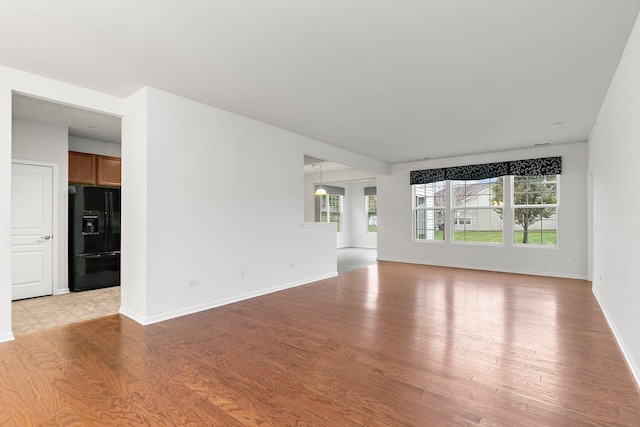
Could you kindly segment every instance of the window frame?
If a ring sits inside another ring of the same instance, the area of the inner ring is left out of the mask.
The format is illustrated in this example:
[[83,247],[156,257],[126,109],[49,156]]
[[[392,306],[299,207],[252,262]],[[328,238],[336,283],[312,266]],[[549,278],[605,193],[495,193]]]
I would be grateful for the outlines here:
[[[366,233],[377,233],[377,229],[378,225],[377,220],[378,213],[377,208],[377,195],[365,195],[365,202],[366,224]],[[371,227],[370,222],[371,214],[375,212],[375,224],[376,230],[371,232],[370,227]],[[371,197],[375,198],[375,207],[376,207],[375,211],[370,210],[370,199]]]
[[[446,234],[447,204],[448,187],[447,181],[438,181],[426,184],[412,184],[412,241],[421,242],[435,242],[442,243],[447,240]],[[420,229],[417,227],[418,223],[418,212],[427,212],[432,211],[434,216],[430,220],[435,222],[438,221],[437,213],[440,213],[442,222],[438,224],[433,230],[424,228],[426,237],[431,230],[433,233],[434,238],[418,238],[418,233]],[[424,187],[429,186],[433,186],[433,190],[434,206],[426,206],[426,201],[428,197],[424,195],[425,206],[418,206],[417,201],[416,189],[421,186]],[[435,194],[443,190],[442,200],[444,200],[444,206],[435,206]],[[442,231],[442,239],[435,238],[439,231]]]
[[[493,187],[497,182],[501,178],[503,179],[502,192],[502,199],[504,202],[506,189],[504,183],[504,177],[495,177],[496,178],[460,180],[449,180],[451,188],[451,196],[448,200],[451,212],[451,242],[455,244],[472,245],[505,246],[507,231],[505,225],[504,214],[505,208],[504,203],[499,205],[492,203],[493,195]],[[482,192],[467,195],[466,186],[478,185],[487,180],[496,180],[487,184],[490,191],[488,203],[480,205],[476,204],[467,204],[466,201],[472,197],[479,198]],[[499,231],[501,240],[497,241],[456,240],[456,232],[463,231],[466,238],[466,233],[476,233],[479,231]],[[490,217],[493,211],[500,210],[499,216],[500,226],[499,230],[480,230],[479,228],[484,220],[480,220],[479,212],[484,211]],[[456,204],[456,192],[455,188],[460,185],[464,185],[465,191],[463,195],[465,203],[461,204]],[[471,213],[469,222],[458,223],[457,218],[457,212]],[[467,226],[471,226],[467,232]],[[462,231],[459,227],[463,227]]]
[[[511,189],[510,196],[510,202],[511,214],[513,219],[511,243],[513,247],[543,248],[548,249],[559,248],[559,228],[560,192],[560,174],[553,175],[518,175],[517,177],[540,177],[555,176],[555,203],[525,204],[516,204],[515,199],[516,199],[516,176],[510,176],[510,185]],[[555,244],[517,243],[514,241],[516,229],[516,223],[515,221],[517,209],[555,209],[554,217],[555,215]]]
[[[342,225],[344,196],[340,194],[328,194],[321,196],[317,196],[322,198],[320,202],[320,222],[335,223],[336,225],[336,232],[341,234],[343,229]],[[338,197],[338,211],[331,210],[331,197]],[[332,214],[338,214],[338,221],[331,221]],[[323,220],[323,214],[326,214],[326,220]],[[326,207],[326,211],[323,211],[323,207]]]

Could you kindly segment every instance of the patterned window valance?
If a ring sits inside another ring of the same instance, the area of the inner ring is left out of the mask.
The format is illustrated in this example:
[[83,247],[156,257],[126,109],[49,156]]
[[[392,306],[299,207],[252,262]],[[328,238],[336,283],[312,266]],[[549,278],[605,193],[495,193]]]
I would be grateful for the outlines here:
[[423,184],[440,181],[449,180],[478,180],[492,178],[509,175],[526,176],[545,175],[552,175],[561,174],[562,164],[562,157],[548,157],[546,158],[530,159],[502,162],[433,169],[417,170],[410,172],[410,185]]

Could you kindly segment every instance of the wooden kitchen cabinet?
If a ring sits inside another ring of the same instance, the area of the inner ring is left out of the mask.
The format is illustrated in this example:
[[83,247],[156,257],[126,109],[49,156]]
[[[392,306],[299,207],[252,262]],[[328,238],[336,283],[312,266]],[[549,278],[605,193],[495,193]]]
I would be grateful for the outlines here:
[[69,183],[111,186],[121,186],[121,159],[116,157],[105,156],[93,154],[69,151]]
[[91,184],[95,185],[97,181],[97,156],[93,154],[74,152],[69,151],[69,165],[68,180],[70,183],[85,184]]
[[121,186],[121,158],[102,156],[97,156],[97,185],[114,186]]

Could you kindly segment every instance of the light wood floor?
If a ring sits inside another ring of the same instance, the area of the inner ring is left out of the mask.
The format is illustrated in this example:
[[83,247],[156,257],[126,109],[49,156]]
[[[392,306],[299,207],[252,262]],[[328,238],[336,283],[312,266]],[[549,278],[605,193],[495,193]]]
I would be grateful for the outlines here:
[[383,262],[330,279],[145,327],[119,314],[22,336],[14,341],[0,344],[0,425],[197,425],[432,426],[527,426],[640,425],[640,393],[587,282]]

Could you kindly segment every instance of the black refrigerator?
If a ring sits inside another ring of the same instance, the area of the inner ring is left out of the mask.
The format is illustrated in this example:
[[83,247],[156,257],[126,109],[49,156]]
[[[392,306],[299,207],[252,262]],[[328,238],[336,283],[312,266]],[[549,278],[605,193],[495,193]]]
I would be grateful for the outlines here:
[[80,291],[120,285],[120,243],[121,239],[120,224],[120,188],[75,185],[69,186],[69,290],[74,291]]

